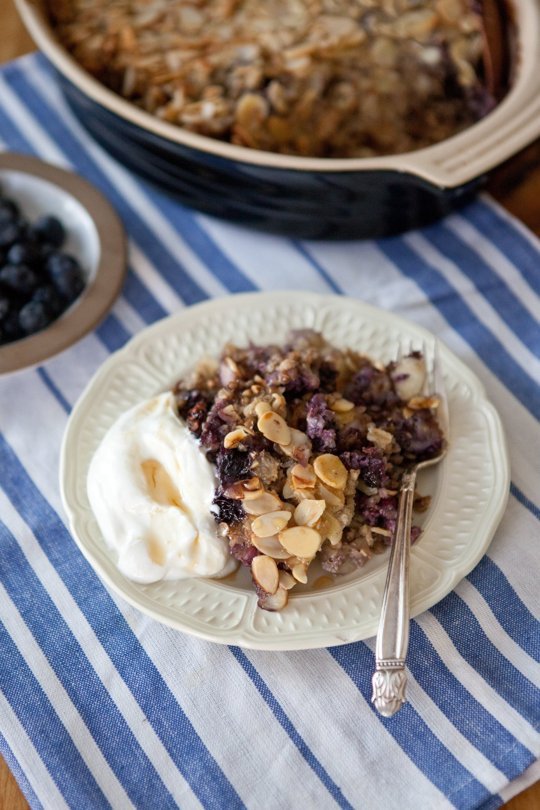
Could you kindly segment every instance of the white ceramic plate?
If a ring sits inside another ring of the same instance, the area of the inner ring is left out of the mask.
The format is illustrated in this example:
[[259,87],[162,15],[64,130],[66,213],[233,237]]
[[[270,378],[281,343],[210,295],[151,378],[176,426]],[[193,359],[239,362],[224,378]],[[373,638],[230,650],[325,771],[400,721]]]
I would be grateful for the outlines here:
[[[363,569],[320,588],[317,582],[292,592],[288,606],[279,614],[259,610],[245,569],[225,581],[197,579],[142,585],[127,580],[116,568],[113,555],[104,544],[86,495],[86,477],[92,455],[111,424],[128,408],[170,386],[203,355],[217,356],[226,341],[268,343],[282,340],[290,328],[313,327],[338,346],[350,347],[387,362],[395,357],[400,343],[418,349],[425,340],[429,352],[434,339],[429,332],[388,312],[349,299],[302,293],[285,292],[230,297],[195,306],[160,322],[142,332],[104,364],[81,397],[69,420],[62,448],[60,479],[63,501],[75,539],[87,559],[107,585],[140,610],[171,627],[217,642],[270,650],[288,650],[333,646],[369,637],[376,634],[388,555],[375,556]],[[504,436],[498,416],[485,397],[483,386],[467,367],[444,346],[440,347],[450,406],[451,429],[449,453],[441,464],[425,472],[419,483],[420,492],[432,495],[431,509],[424,515],[423,534],[411,553],[411,615],[416,615],[440,601],[478,562],[488,546],[505,507],[509,485],[509,469]]]

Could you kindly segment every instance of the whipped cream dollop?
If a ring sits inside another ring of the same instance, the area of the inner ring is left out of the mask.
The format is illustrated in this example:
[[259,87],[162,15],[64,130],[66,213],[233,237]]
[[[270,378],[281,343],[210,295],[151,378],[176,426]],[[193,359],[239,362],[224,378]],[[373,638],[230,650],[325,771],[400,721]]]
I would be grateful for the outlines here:
[[151,583],[162,579],[171,580],[201,576],[218,577],[227,575],[235,569],[236,563],[229,553],[226,540],[218,537],[212,507],[216,481],[214,471],[192,434],[177,414],[173,394],[168,392],[133,407],[119,418],[105,436],[92,459],[88,476],[87,487],[90,504],[107,545],[117,553],[117,566],[125,576],[140,583]]

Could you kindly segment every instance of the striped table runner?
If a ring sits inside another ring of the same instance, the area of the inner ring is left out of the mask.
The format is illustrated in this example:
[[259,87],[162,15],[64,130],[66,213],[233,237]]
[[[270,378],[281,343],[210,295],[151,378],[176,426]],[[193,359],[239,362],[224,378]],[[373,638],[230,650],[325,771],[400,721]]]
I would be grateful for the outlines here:
[[[122,297],[97,331],[42,367],[0,379],[0,747],[33,808],[105,808],[159,810],[166,808],[371,809],[495,808],[539,776],[540,709],[538,545],[539,453],[540,244],[486,197],[431,228],[378,242],[303,243],[252,232],[188,211],[132,176],[91,141],[67,109],[41,56],[32,56],[6,66],[0,75],[0,148],[30,153],[83,174],[107,195],[122,217],[130,236],[129,273]],[[59,448],[68,415],[82,389],[107,356],[148,323],[205,298],[241,291],[285,288],[347,294],[394,311],[436,332],[480,377],[502,417],[509,440],[513,482],[508,509],[487,555],[453,593],[411,625],[409,703],[392,720],[379,717],[370,706],[373,641],[311,652],[265,653],[212,645],[157,624],[110,594],[82,557],[66,529],[57,483]]]

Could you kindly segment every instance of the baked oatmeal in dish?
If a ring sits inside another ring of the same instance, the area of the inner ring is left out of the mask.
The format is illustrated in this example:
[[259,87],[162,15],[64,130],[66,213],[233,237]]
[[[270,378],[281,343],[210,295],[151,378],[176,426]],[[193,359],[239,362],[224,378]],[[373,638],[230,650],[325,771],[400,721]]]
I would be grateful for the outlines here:
[[251,148],[291,155],[348,158],[403,153],[439,142],[473,124],[493,108],[495,101],[482,73],[486,43],[482,22],[482,0],[247,0],[48,0],[50,15],[58,37],[81,66],[109,88],[160,119],[201,134]]
[[[231,556],[250,569],[261,608],[280,611],[287,603],[289,590],[299,583],[307,583],[310,563],[316,558],[330,574],[345,574],[363,566],[373,554],[391,543],[396,521],[400,480],[406,467],[439,454],[444,440],[436,418],[437,395],[422,395],[426,374],[425,362],[420,352],[414,352],[398,361],[383,365],[353,350],[336,348],[313,330],[292,331],[284,345],[225,346],[218,364],[203,361],[190,376],[178,382],[173,390],[179,413],[216,469],[217,479],[214,507],[219,536],[227,540]],[[416,494],[415,507],[418,512],[428,509],[429,499]],[[419,527],[412,527],[412,540],[420,534]]]

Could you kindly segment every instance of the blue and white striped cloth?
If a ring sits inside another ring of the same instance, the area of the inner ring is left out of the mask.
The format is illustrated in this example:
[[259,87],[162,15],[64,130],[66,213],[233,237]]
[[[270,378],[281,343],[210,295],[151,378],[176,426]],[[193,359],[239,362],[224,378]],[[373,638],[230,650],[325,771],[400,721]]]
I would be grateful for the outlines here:
[[[379,242],[303,243],[252,232],[188,211],[129,174],[87,136],[65,106],[42,56],[32,56],[6,66],[0,74],[0,148],[30,153],[83,174],[107,195],[122,217],[130,236],[129,273],[122,297],[96,332],[44,366],[0,380],[0,747],[33,808],[193,809],[328,810],[332,808],[424,810],[435,808],[495,808],[540,776],[540,666],[538,545],[540,372],[540,243],[487,198],[427,229]],[[456,590],[411,626],[409,703],[393,719],[382,719],[370,706],[373,642],[299,653],[263,653],[212,645],[155,623],[109,593],[80,554],[64,523],[57,481],[60,442],[71,407],[100,364],[136,332],[166,314],[212,296],[241,291],[287,288],[347,294],[397,312],[436,332],[478,374],[503,418],[509,441],[513,481],[509,506],[488,554]]]

